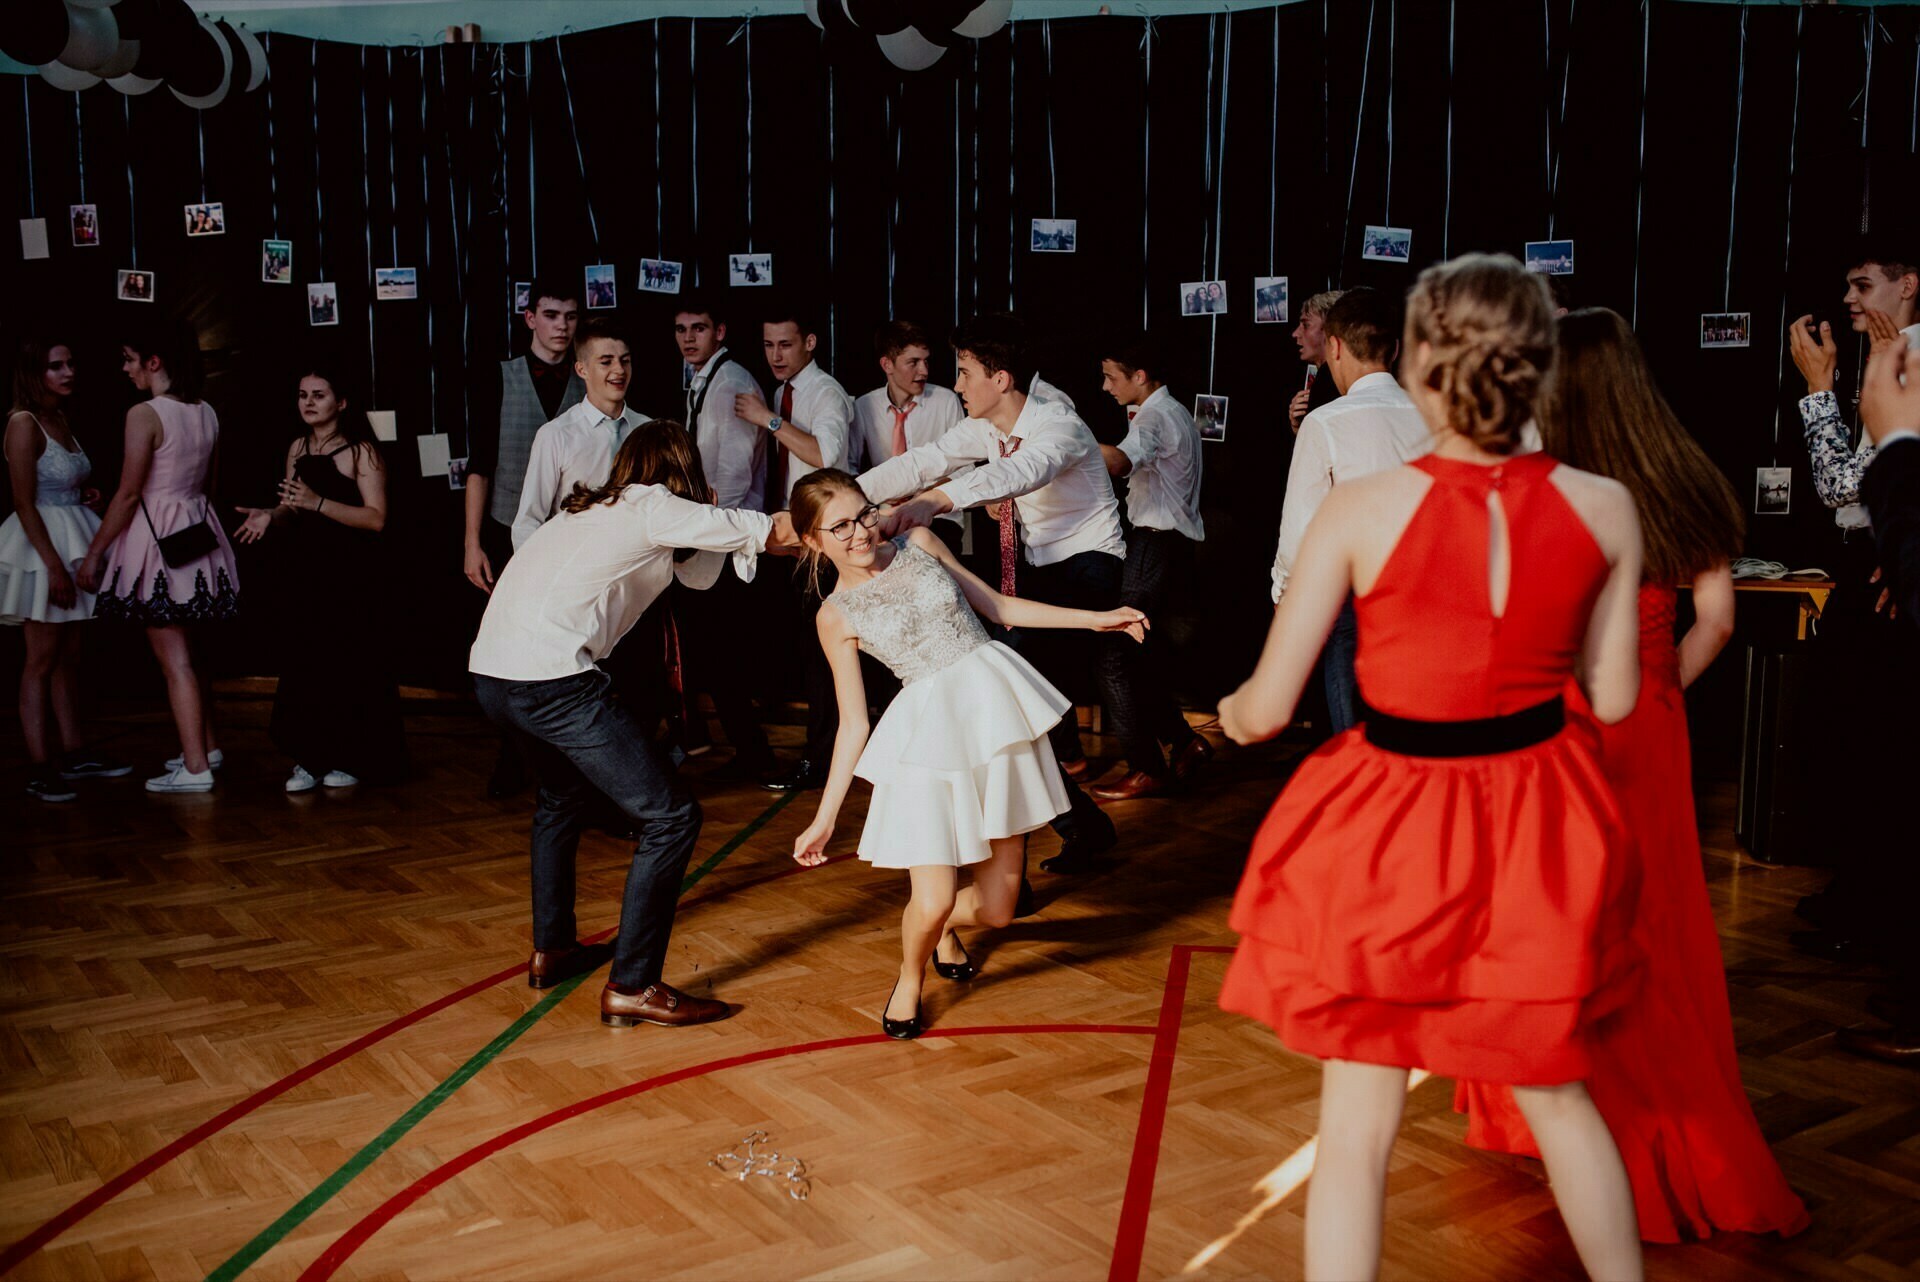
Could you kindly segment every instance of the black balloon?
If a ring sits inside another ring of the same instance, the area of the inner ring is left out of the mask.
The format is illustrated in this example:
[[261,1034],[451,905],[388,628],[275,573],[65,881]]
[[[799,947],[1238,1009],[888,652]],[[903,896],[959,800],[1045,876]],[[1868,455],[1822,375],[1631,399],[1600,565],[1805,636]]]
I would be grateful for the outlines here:
[[214,93],[220,86],[222,77],[227,71],[227,62],[221,35],[196,21],[195,28],[167,76],[168,86],[184,96],[200,97]]
[[951,43],[959,38],[952,32],[978,5],[978,0],[897,0],[910,23],[925,37],[938,42]]
[[121,39],[126,40],[144,40],[149,32],[157,28],[158,12],[156,0],[118,0],[112,7]]
[[[903,30],[909,23],[904,6],[897,0],[846,0],[847,13],[860,29],[872,35],[890,34]],[[821,0],[822,7],[838,2],[838,0]]]
[[[185,0],[128,0],[151,6],[142,20],[146,34],[142,36],[141,55],[132,74],[145,79],[169,79],[180,66],[194,41],[203,34],[197,18]],[[216,87],[220,68],[216,52],[212,87]]]
[[10,0],[4,19],[0,19],[0,52],[18,62],[34,66],[54,61],[65,48],[69,33],[66,7],[62,0]]

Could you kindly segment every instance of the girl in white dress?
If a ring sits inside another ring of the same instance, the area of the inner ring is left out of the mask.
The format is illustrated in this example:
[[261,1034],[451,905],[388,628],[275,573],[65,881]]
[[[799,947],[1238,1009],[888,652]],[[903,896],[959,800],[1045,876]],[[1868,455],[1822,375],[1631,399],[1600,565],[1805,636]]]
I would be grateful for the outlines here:
[[[823,863],[841,806],[856,774],[874,785],[858,856],[877,867],[909,869],[913,890],[902,920],[903,964],[881,1021],[889,1037],[917,1038],[922,980],[929,957],[944,978],[967,981],[976,974],[954,928],[1006,925],[1012,918],[1025,867],[1026,835],[1070,808],[1046,734],[1072,704],[1013,650],[989,639],[978,615],[1002,626],[1123,631],[1143,640],[1148,622],[1139,610],[1081,611],[1003,596],[965,569],[935,534],[920,528],[890,542],[877,535],[881,515],[849,473],[826,468],[809,474],[792,492],[791,518],[806,547],[808,569],[824,556],[838,572],[838,586],[818,613],[819,636],[834,675],[840,718],[829,775],[815,820],[795,841],[794,858],[806,867]],[[871,734],[859,656],[862,649],[892,670],[904,686]],[[959,869],[973,867],[971,885],[959,887]]]
[[[32,770],[26,791],[45,802],[71,801],[76,797],[71,780],[128,774],[128,766],[92,756],[83,750],[78,711],[80,632],[70,625],[93,617],[94,595],[77,587],[74,573],[102,520],[89,505],[100,497],[86,485],[92,467],[69,426],[63,408],[75,388],[74,361],[68,346],[31,341],[20,346],[14,377],[13,408],[6,424],[3,448],[15,510],[0,527],[0,624],[23,627],[26,651],[17,704]],[[51,710],[63,756],[53,761],[46,728]]]

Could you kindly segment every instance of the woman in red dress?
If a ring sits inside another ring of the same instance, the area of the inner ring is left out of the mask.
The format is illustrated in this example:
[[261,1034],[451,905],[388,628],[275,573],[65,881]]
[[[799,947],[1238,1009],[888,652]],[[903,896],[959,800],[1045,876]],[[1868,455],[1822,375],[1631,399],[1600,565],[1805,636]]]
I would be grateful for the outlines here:
[[[1644,533],[1643,583],[1639,594],[1641,694],[1630,717],[1595,727],[1601,762],[1636,844],[1641,890],[1633,940],[1654,965],[1630,1003],[1600,1027],[1587,1086],[1617,1141],[1632,1183],[1641,1235],[1646,1241],[1670,1243],[1723,1230],[1792,1234],[1808,1225],[1806,1209],[1787,1184],[1756,1122],[1740,1078],[1720,945],[1707,892],[1695,815],[1684,689],[1713,661],[1732,631],[1734,603],[1729,560],[1741,550],[1744,520],[1733,489],[1677,419],[1657,389],[1627,321],[1608,309],[1588,309],[1568,315],[1559,324],[1560,363],[1540,421],[1547,451],[1570,464],[1615,478],[1635,495]],[[1538,1156],[1532,1136],[1505,1089],[1463,1080],[1456,1104],[1470,1115],[1468,1142],[1478,1147]],[[1675,648],[1675,583],[1692,582],[1696,621]]]
[[1565,725],[1561,696],[1576,673],[1595,717],[1612,723],[1631,712],[1638,687],[1635,607],[1641,548],[1631,495],[1618,483],[1569,468],[1544,455],[1514,453],[1555,353],[1551,306],[1543,284],[1508,256],[1471,255],[1424,271],[1409,297],[1401,379],[1436,435],[1433,453],[1399,469],[1335,487],[1314,520],[1255,674],[1221,705],[1222,728],[1240,744],[1269,738],[1283,728],[1343,601],[1353,593],[1360,630],[1356,673],[1367,710],[1363,724],[1338,736],[1301,764],[1257,835],[1230,922],[1242,936],[1222,990],[1221,1005],[1269,1023],[1289,1048],[1324,1059],[1317,1158],[1306,1205],[1306,1273],[1314,1279],[1371,1278],[1378,1268],[1387,1171],[1411,1067],[1507,1085],[1539,1140],[1573,1244],[1590,1275],[1613,1280],[1642,1277],[1629,1183],[1613,1141],[1586,1092],[1592,1023],[1623,998],[1636,961],[1625,946],[1632,890],[1618,810],[1585,737]]

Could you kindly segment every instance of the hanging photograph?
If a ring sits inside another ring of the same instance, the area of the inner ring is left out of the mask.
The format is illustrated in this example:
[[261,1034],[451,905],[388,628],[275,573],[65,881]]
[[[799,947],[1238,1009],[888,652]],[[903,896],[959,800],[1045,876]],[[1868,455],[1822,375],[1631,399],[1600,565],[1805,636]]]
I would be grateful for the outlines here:
[[155,278],[153,272],[137,269],[123,269],[118,271],[118,285],[117,296],[122,301],[149,303],[154,302]]
[[90,204],[70,205],[71,244],[76,247],[97,246],[101,242],[96,205]]
[[1074,253],[1077,248],[1077,219],[1035,218],[1031,222],[1030,247],[1031,252]]
[[768,253],[754,254],[729,255],[729,286],[771,286],[773,282],[772,254]]
[[411,267],[396,267],[375,270],[375,291],[377,300],[405,300],[418,298],[416,269]]
[[449,459],[447,471],[447,477],[450,490],[465,490],[468,462],[467,457]]
[[1570,240],[1551,240],[1539,242],[1526,242],[1525,247],[1525,265],[1528,271],[1551,276],[1573,275],[1574,271],[1574,242]]
[[262,282],[273,284],[292,284],[291,262],[292,246],[290,241],[269,239],[262,242]]
[[22,258],[28,260],[49,258],[48,232],[46,218],[27,218],[19,220],[22,252]]
[[1223,314],[1228,311],[1227,292],[1227,282],[1222,280],[1181,283],[1180,288],[1181,314],[1188,317]]
[[1411,229],[1369,225],[1364,228],[1362,256],[1364,260],[1399,263],[1411,262]]
[[644,292],[679,294],[681,287],[682,263],[673,261],[652,259],[642,259],[640,263],[639,288]]
[[1756,496],[1754,512],[1761,515],[1785,515],[1789,512],[1791,480],[1791,469],[1786,467],[1763,467],[1756,469]]
[[185,228],[187,237],[196,237],[212,235],[222,235],[226,232],[223,203],[194,203],[184,206]]
[[516,312],[526,312],[531,306],[530,292],[532,287],[531,282],[521,281],[513,283],[512,300],[512,309]]
[[1255,277],[1254,321],[1258,324],[1278,323],[1283,325],[1289,321],[1289,286],[1287,277]]
[[611,264],[589,265],[585,270],[585,285],[586,305],[589,310],[611,309],[617,306],[616,268]]
[[1701,315],[1701,349],[1723,348],[1745,348],[1750,345],[1751,313],[1719,313]]
[[308,300],[309,322],[311,326],[336,326],[340,323],[337,290],[336,284],[331,282],[315,282],[308,285]]
[[1202,441],[1220,442],[1224,440],[1228,414],[1228,400],[1226,396],[1203,394],[1196,396],[1193,411],[1194,420]]

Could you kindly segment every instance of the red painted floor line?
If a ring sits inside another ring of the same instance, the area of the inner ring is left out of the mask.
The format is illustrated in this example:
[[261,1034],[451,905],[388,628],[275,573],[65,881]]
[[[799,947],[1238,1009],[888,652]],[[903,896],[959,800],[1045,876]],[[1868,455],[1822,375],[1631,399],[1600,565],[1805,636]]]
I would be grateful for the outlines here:
[[[532,1136],[568,1120],[665,1086],[701,1077],[730,1068],[827,1050],[887,1043],[893,1039],[874,1033],[764,1049],[676,1069],[578,1101],[495,1135],[445,1163],[401,1190],[350,1228],[300,1275],[300,1282],[325,1282],[382,1227],[433,1190],[484,1160]],[[987,1026],[929,1030],[922,1039],[994,1035],[1038,1035],[1056,1033],[1162,1035],[1162,1028],[1143,1025],[1098,1025],[1042,1024],[1035,1025]]]
[[[489,988],[524,974],[524,961],[476,981],[401,1016],[306,1065],[240,1101],[125,1170],[0,1252],[0,1274],[6,1273],[66,1231],[139,1182],[259,1108],[332,1067],[427,1018]],[[679,910],[809,870],[797,865],[682,900]],[[583,938],[586,943],[599,943],[612,935],[617,927],[610,927]],[[855,858],[851,853],[828,859],[829,865]]]
[[1173,949],[1136,1134],[1108,1277],[1109,1282],[1138,1282],[1174,1065],[1193,953],[1225,953],[1233,951],[1228,947],[1177,945]]

